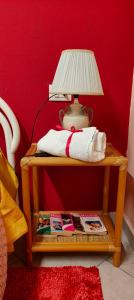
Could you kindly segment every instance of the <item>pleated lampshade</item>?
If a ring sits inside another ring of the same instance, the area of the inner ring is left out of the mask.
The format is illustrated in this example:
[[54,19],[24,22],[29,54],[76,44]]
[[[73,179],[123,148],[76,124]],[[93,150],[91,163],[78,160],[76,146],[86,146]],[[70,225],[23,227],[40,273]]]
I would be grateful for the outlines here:
[[60,94],[81,95],[103,95],[103,90],[100,77],[99,72],[96,61],[95,56],[93,51],[80,49],[69,49],[71,50],[66,50],[62,51],[54,78],[52,83],[51,92],[54,93]]

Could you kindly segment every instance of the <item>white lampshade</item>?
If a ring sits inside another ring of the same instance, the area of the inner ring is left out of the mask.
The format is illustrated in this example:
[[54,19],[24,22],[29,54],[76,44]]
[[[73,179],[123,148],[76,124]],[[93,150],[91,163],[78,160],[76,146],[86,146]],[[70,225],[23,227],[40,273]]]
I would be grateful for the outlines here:
[[94,54],[94,52],[89,50],[77,49],[69,49],[71,50],[66,50],[62,51],[55,75],[53,80],[51,89],[52,93],[62,94],[79,95],[103,95],[103,91],[100,77],[99,72]]

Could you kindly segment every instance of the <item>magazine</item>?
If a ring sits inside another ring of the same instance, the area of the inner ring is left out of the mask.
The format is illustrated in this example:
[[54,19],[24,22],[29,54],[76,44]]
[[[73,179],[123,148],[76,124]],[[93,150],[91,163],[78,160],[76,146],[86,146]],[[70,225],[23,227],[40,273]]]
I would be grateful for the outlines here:
[[37,226],[36,231],[38,235],[47,235],[51,234],[50,221],[50,215],[48,214],[41,214],[43,215],[39,215],[38,222]]
[[84,228],[82,223],[81,220],[80,215],[78,214],[72,214],[72,218],[74,226],[74,230],[73,234],[85,234]]
[[61,215],[62,221],[62,225],[63,235],[72,235],[72,234],[74,231],[75,230],[71,214],[63,213]]
[[62,228],[63,224],[61,216],[61,214],[57,214],[53,213],[55,214],[50,214],[50,222],[51,230],[51,234],[55,234],[59,235],[63,234],[63,230]]
[[84,230],[86,233],[87,234],[103,235],[107,234],[107,230],[103,223],[101,219],[98,215],[92,214],[82,214],[80,215],[82,226],[83,224]]

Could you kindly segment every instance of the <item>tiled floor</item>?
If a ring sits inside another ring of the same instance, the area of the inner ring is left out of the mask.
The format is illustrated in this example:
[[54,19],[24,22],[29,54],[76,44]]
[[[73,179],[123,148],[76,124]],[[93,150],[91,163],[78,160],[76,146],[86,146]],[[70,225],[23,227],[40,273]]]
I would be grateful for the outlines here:
[[[64,266],[69,265],[67,266],[75,265],[79,266],[79,265],[87,267],[90,266],[96,266],[99,268],[102,285],[104,300],[134,300],[134,251],[129,242],[125,234],[123,236],[124,253],[123,258],[122,265],[118,268],[113,267],[111,257],[105,254],[101,254],[97,253],[98,254],[84,253],[80,254],[76,253],[72,254],[40,254],[38,253],[34,255],[33,260],[33,264],[36,266]],[[9,264],[17,266],[21,265],[22,266],[24,265],[22,260],[17,258],[14,254],[9,259]]]

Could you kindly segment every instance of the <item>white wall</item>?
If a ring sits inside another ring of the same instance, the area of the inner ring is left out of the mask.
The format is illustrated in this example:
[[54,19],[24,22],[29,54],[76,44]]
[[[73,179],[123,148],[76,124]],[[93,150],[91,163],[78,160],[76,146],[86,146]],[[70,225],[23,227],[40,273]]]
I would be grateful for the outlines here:
[[131,101],[130,112],[129,127],[128,144],[128,171],[131,176],[134,177],[134,74],[133,76],[132,93]]
[[132,93],[130,111],[129,127],[128,144],[128,149],[127,153],[128,157],[128,170],[127,181],[126,190],[125,209],[125,219],[130,229],[134,236],[134,74],[133,76]]

